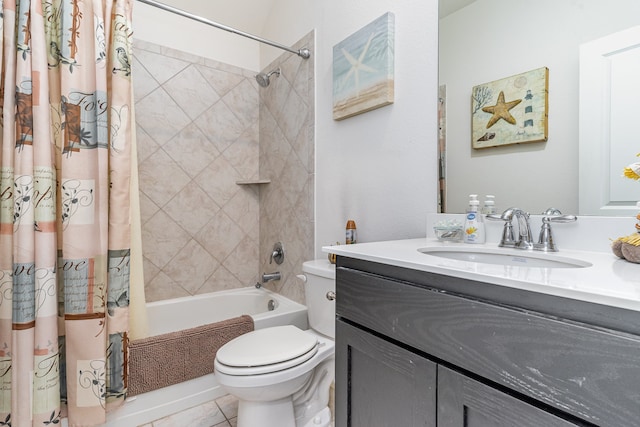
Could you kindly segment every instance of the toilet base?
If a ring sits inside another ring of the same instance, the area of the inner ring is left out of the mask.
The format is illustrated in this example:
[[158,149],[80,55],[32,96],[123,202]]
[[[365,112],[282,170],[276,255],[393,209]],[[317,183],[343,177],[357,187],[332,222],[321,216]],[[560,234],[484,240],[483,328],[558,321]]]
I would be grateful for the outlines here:
[[329,408],[330,407],[326,407],[322,410],[306,423],[303,427],[329,427],[331,424],[331,412]]
[[238,406],[237,427],[275,426],[284,427],[296,427],[294,413],[293,405],[291,397],[287,397],[279,400],[264,402],[257,402],[240,400]]
[[[282,427],[296,427],[292,402],[291,399],[286,398],[265,404],[265,402],[260,402],[240,401],[238,406],[237,427],[253,427],[260,426],[269,427],[273,426]],[[304,426],[297,427],[329,427],[331,424],[331,412],[329,407],[325,407],[308,421]]]

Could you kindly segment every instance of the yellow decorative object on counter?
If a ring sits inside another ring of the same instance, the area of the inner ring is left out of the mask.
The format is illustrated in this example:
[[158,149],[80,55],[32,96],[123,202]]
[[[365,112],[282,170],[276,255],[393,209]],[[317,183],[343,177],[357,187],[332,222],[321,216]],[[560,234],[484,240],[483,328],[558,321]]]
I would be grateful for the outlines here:
[[[635,162],[637,163],[633,163],[628,166],[624,168],[624,176],[631,179],[638,180],[640,179],[640,162]],[[640,154],[636,155],[640,157]]]
[[[613,253],[618,257],[634,263],[640,263],[640,212],[636,216],[637,221],[635,225],[636,233],[616,239],[611,245]],[[636,180],[640,180],[640,162],[636,162],[625,167],[623,173],[625,177]],[[640,210],[640,201],[636,205]],[[636,157],[640,157],[639,153]]]
[[640,234],[632,234],[632,235],[619,238],[618,240],[619,240],[624,243],[630,244],[634,246],[640,246]]

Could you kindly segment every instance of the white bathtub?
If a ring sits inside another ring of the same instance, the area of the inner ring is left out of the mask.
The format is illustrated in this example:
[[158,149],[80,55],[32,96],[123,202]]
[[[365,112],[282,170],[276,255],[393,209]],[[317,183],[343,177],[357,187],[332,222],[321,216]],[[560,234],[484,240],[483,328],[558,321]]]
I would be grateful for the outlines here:
[[[262,289],[248,287],[190,297],[179,298],[151,303],[147,303],[148,319],[150,336],[191,328],[246,314],[252,315],[256,329],[277,325],[292,324],[307,330],[307,308],[278,294]],[[138,426],[180,411],[211,401],[225,394],[218,385],[213,374],[198,378],[129,398],[123,406],[108,414],[104,427]],[[276,307],[269,312],[269,301]]]

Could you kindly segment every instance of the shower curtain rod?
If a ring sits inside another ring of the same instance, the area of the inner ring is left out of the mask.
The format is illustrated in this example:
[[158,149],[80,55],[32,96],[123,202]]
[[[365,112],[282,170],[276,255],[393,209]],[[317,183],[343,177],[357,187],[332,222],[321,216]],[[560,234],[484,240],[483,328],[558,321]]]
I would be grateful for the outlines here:
[[257,41],[295,54],[305,59],[310,58],[310,52],[308,48],[303,48],[296,50],[284,45],[259,37],[210,20],[174,7],[152,0],[137,0],[146,4],[202,23]]

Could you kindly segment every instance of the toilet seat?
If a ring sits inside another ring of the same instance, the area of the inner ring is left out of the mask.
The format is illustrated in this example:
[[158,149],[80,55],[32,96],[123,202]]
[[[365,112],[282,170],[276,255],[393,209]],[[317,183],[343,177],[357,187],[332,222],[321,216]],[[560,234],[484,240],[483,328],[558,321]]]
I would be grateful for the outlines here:
[[318,340],[316,336],[301,330],[293,325],[286,325],[257,330],[240,336],[230,341],[219,349],[216,355],[216,368],[219,372],[229,375],[244,376],[266,374],[284,370],[301,364],[315,356],[318,351]]

